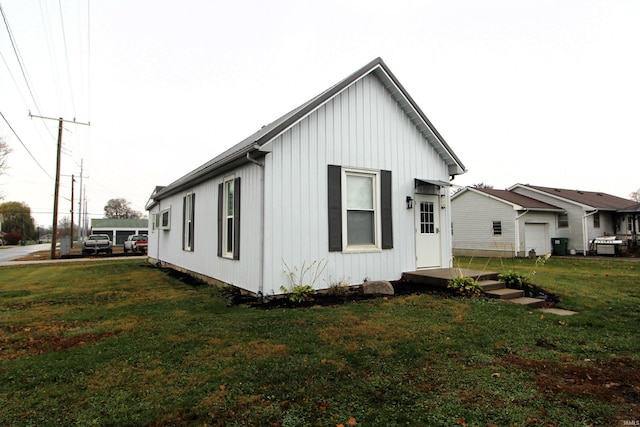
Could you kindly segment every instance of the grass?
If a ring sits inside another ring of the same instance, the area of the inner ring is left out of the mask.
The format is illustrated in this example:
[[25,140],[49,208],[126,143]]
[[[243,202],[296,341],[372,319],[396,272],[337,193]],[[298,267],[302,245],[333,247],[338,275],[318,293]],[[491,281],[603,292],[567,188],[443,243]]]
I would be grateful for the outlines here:
[[[640,262],[550,259],[534,276],[535,283],[560,296],[562,306],[581,312],[573,317],[559,317],[492,300],[427,294],[369,300],[328,307],[264,310],[239,306],[228,307],[215,288],[186,284],[138,260],[3,268],[0,272],[0,425],[92,425],[328,426],[356,424],[364,426],[529,425],[539,426],[616,425],[640,419],[639,303]],[[535,267],[531,260],[475,260],[460,260],[465,267],[502,271],[510,269],[528,272]]]

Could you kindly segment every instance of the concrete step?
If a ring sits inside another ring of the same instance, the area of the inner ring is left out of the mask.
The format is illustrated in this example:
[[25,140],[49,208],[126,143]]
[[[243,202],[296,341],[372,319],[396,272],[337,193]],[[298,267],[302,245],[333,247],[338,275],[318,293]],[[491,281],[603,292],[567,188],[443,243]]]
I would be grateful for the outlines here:
[[503,289],[498,289],[485,292],[485,294],[489,297],[504,300],[508,300],[523,297],[525,291],[505,288]]
[[478,283],[484,292],[500,289],[502,289],[506,287],[505,283],[497,280],[479,280]]
[[543,299],[526,297],[517,297],[519,298],[515,298],[506,300],[506,302],[527,306],[531,308],[539,308],[543,307],[545,302]]

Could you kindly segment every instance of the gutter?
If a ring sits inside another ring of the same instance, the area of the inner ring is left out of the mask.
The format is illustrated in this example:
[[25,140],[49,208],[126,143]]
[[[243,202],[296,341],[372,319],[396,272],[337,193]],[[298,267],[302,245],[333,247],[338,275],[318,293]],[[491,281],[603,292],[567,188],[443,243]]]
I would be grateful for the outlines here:
[[525,209],[523,213],[517,215],[514,221],[515,225],[515,252],[514,256],[518,258],[518,254],[520,245],[519,220],[519,219],[528,213],[529,213],[529,209]]
[[588,237],[587,218],[599,212],[598,208],[592,212],[586,214],[582,216],[582,221],[583,243],[583,256],[587,256],[589,243],[588,241]]
[[260,250],[258,296],[261,299],[264,294],[264,288],[265,276],[264,278],[265,264],[265,164],[251,157],[251,153],[247,151],[246,159],[250,162],[255,164],[261,168],[260,185]]

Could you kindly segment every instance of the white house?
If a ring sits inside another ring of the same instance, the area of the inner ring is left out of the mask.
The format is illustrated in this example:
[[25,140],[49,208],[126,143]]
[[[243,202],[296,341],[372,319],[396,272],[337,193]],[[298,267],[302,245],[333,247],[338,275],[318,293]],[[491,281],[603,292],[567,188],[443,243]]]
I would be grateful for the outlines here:
[[340,280],[359,283],[365,280],[396,280],[404,272],[424,268],[450,267],[452,262],[449,181],[456,175],[464,173],[465,167],[383,61],[377,58],[329,89],[271,123],[215,158],[167,186],[156,187],[147,205],[149,213],[149,261],[188,272],[208,280],[231,284],[257,294],[279,294],[281,285],[288,285],[284,263],[292,270],[321,261],[327,265],[313,287],[320,289]]
[[[532,249],[539,255],[551,252],[551,239],[564,238],[568,239],[567,250],[574,249],[576,253],[589,254],[594,239],[618,235],[631,235],[634,217],[624,210],[634,202],[604,193],[517,184],[506,190],[475,188],[466,188],[452,196],[453,253],[457,255],[478,256],[527,256]],[[626,237],[619,242],[625,242]]]
[[635,203],[631,200],[622,198],[605,193],[579,190],[571,190],[558,188],[537,186],[526,184],[516,184],[508,189],[511,191],[534,198],[560,207],[567,212],[558,217],[557,230],[557,236],[551,237],[564,237],[569,239],[569,247],[575,249],[577,253],[588,254],[590,242],[595,238],[619,233],[624,234],[626,231],[623,223],[627,215],[621,215],[616,211],[629,207]]
[[503,257],[526,256],[533,250],[538,256],[551,252],[551,238],[556,236],[557,216],[565,212],[562,208],[510,191],[467,187],[452,196],[453,253],[457,256],[488,256]]

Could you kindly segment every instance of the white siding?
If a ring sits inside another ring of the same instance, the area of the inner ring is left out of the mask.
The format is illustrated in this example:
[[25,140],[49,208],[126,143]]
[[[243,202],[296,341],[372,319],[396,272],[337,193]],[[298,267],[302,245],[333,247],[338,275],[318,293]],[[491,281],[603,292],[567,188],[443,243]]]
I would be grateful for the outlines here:
[[[324,274],[315,285],[319,288],[327,287],[331,281],[345,279],[353,283],[361,283],[365,278],[394,280],[399,278],[402,272],[415,269],[415,253],[413,211],[406,209],[405,197],[414,195],[413,186],[414,178],[436,179],[448,182],[448,168],[374,75],[368,75],[328,102],[270,143],[271,152],[266,156],[265,256],[265,293],[279,293],[279,287],[286,284],[283,261],[291,268],[300,268],[315,261],[327,260],[328,264]],[[378,170],[392,170],[392,189],[394,249],[370,253],[352,253],[328,252],[327,177],[328,164]],[[443,231],[443,258],[447,264],[450,259],[450,233]],[[448,230],[447,215],[442,215],[441,230]]]
[[[174,195],[162,200],[149,214],[171,207],[171,230],[149,230],[149,256],[159,261],[166,262],[190,271],[217,279],[224,282],[237,284],[246,289],[255,292],[259,291],[261,258],[260,235],[260,213],[261,209],[260,190],[262,169],[254,164],[250,164],[224,175],[195,186],[186,191]],[[240,260],[233,260],[217,256],[217,241],[218,237],[217,222],[218,186],[225,176],[241,177],[241,225]],[[182,251],[182,223],[183,219],[182,202],[184,196],[191,192],[196,193],[194,224],[194,251]]]
[[[472,191],[467,191],[453,199],[452,204],[453,247],[455,253],[464,254],[484,253],[485,256],[493,254],[500,256],[515,255],[516,247],[515,221],[516,213],[512,205]],[[493,221],[501,221],[502,229],[502,235],[493,235]]]
[[[235,171],[236,176],[241,176],[241,236],[240,261],[217,258],[217,187],[223,176],[198,185],[188,191],[196,192],[195,215],[195,251],[182,251],[182,198],[187,192],[164,199],[150,214],[171,206],[171,231],[150,230],[149,257],[256,292],[261,291],[266,295],[281,293],[280,287],[288,284],[284,269],[284,261],[292,269],[322,261],[327,261],[326,270],[315,284],[315,288],[327,288],[331,282],[343,279],[355,284],[365,280],[396,280],[405,271],[416,270],[416,260],[413,211],[406,209],[405,198],[414,195],[414,178],[449,181],[448,167],[375,76],[370,73],[265,145],[264,169],[252,163]],[[372,170],[390,170],[392,174],[393,249],[362,253],[328,252],[327,169],[329,164]],[[443,267],[451,266],[451,247],[449,198],[446,194],[446,208],[441,211],[440,231]],[[261,219],[263,174],[264,178],[264,225]]]

